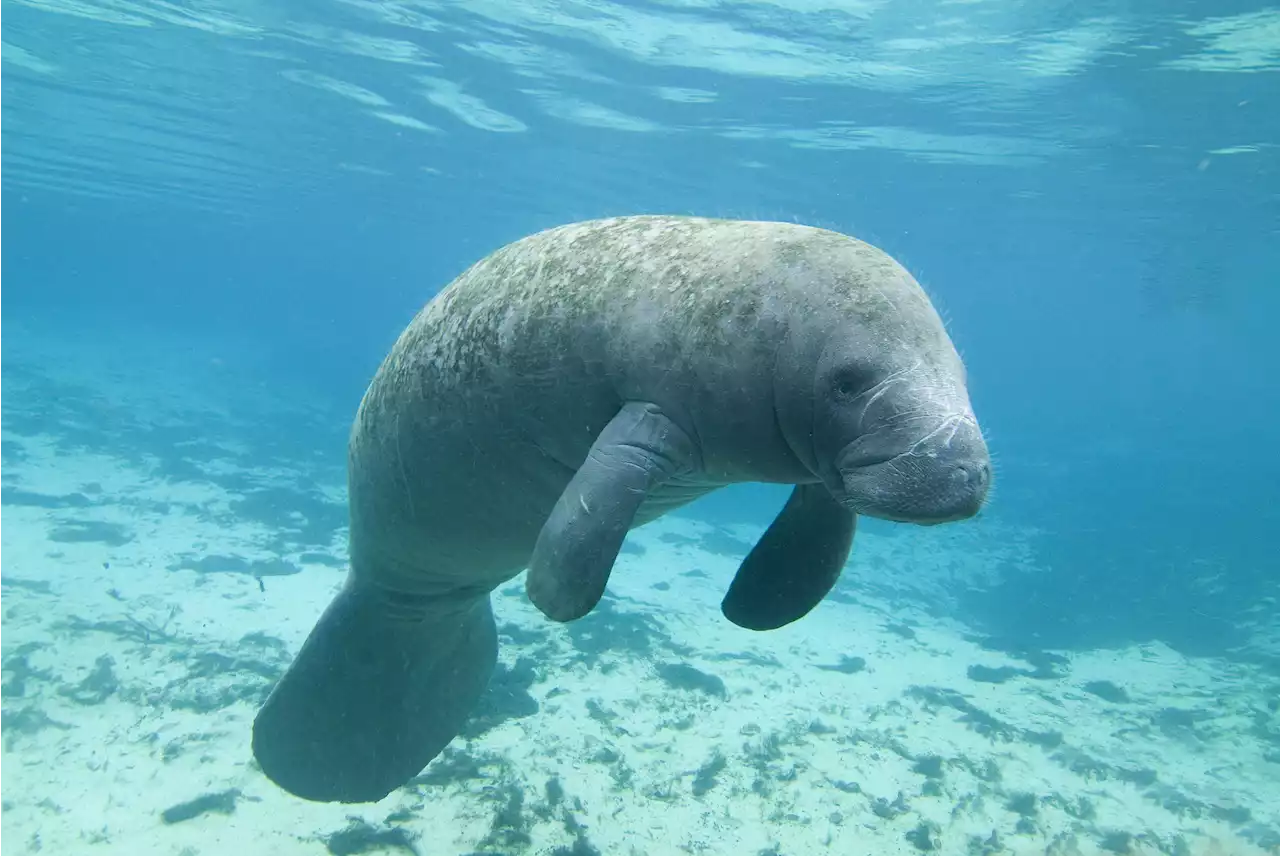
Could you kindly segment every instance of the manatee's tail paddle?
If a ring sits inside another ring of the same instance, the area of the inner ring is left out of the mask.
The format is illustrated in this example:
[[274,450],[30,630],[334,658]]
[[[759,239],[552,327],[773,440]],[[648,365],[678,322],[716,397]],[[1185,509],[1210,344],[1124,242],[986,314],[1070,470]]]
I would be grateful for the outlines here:
[[378,801],[420,772],[457,734],[486,687],[496,662],[497,636],[492,612],[487,596],[461,612],[424,618],[410,599],[385,594],[368,585],[349,582],[325,611],[295,659],[258,714],[253,727],[253,752],[264,773],[280,787],[304,799],[326,802],[357,803]]

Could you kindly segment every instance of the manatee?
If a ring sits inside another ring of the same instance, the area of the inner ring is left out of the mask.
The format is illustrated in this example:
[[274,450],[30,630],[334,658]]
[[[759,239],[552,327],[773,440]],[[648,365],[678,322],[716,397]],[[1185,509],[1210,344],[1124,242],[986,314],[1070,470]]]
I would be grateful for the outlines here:
[[263,772],[280,787],[309,801],[376,802],[420,773],[459,731],[484,690],[496,663],[497,637],[489,593],[527,568],[526,595],[547,618],[566,623],[587,614],[601,598],[626,532],[727,484],[753,482],[795,485],[789,499],[740,566],[721,605],[724,616],[741,627],[766,631],[798,620],[825,598],[847,561],[858,515],[925,525],[962,520],[981,510],[991,478],[988,450],[969,400],[963,364],[928,296],[907,271],[883,250],[837,232],[794,224],[661,216],[630,216],[565,225],[510,243],[472,266],[426,304],[400,336],[363,396],[348,440],[350,572],[255,718],[252,749]]

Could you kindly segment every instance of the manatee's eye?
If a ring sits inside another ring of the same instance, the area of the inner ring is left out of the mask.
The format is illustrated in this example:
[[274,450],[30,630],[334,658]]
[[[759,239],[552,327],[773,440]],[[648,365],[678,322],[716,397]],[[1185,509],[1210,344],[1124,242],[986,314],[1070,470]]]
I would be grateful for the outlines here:
[[833,390],[840,398],[849,399],[857,397],[873,385],[873,379],[870,373],[864,370],[848,369],[837,372],[833,379]]

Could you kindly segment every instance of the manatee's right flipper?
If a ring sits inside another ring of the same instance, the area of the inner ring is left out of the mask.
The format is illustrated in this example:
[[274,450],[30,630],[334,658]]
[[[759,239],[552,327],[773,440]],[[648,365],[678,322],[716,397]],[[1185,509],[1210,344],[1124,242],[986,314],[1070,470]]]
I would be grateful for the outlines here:
[[423,612],[424,603],[406,595],[389,593],[350,580],[318,621],[292,665],[270,694],[254,723],[252,749],[264,773],[282,788],[304,799],[327,802],[357,803],[378,801],[419,773],[458,733],[486,686],[496,662],[497,642],[494,621],[488,597],[458,607],[451,613]]
[[722,603],[722,613],[735,624],[752,630],[773,630],[797,620],[814,608],[833,587],[847,561],[855,531],[856,515],[841,506],[822,484],[802,484],[795,487],[786,505],[742,563]]
[[529,564],[525,587],[532,603],[549,618],[563,623],[586,615],[600,600],[619,550],[649,492],[676,475],[696,468],[697,450],[690,437],[653,404],[634,402],[626,404],[597,437],[584,461],[559,498],[540,533]]

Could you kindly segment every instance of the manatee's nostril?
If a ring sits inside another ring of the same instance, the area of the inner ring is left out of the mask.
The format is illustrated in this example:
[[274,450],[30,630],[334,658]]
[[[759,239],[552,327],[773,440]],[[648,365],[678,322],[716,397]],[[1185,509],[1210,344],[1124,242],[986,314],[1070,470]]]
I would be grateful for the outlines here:
[[990,468],[988,463],[981,464],[963,464],[956,466],[954,473],[956,481],[966,485],[972,485],[978,488],[984,488],[990,481]]

